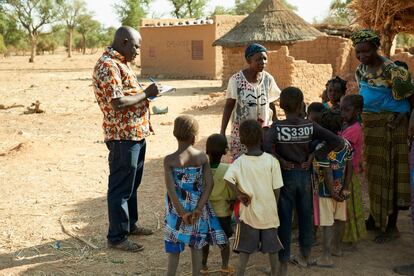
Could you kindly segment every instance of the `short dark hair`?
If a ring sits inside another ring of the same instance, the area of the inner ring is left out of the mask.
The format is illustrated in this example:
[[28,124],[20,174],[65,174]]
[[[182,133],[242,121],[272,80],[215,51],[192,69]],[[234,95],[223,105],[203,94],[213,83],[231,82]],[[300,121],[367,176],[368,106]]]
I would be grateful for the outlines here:
[[402,67],[406,69],[407,71],[409,68],[407,63],[403,61],[398,60],[394,62],[394,64],[400,67]]
[[302,104],[304,99],[303,94],[303,93],[299,88],[290,86],[282,90],[282,91],[280,95],[280,107],[286,112],[293,112],[297,110]]
[[361,112],[362,112],[364,103],[363,97],[361,95],[355,94],[351,94],[344,96],[342,99],[342,101],[346,101],[350,103],[355,109]]
[[318,102],[313,102],[308,106],[307,113],[314,112],[322,113],[325,108],[325,107],[322,103]]
[[212,134],[207,138],[206,145],[206,153],[211,155],[214,156],[220,157],[226,153],[226,149],[228,146],[227,140],[225,136],[221,134]]
[[246,146],[253,146],[261,144],[263,137],[263,130],[259,123],[255,120],[246,120],[241,123],[239,130],[240,140],[240,142]]
[[338,76],[337,76],[333,78],[328,81],[329,86],[331,83],[332,85],[336,83],[340,84],[341,90],[342,91],[344,95],[345,94],[347,89],[347,81],[343,79]]
[[336,111],[331,110],[333,109],[324,110],[322,114],[321,122],[320,123],[322,127],[336,134],[342,129],[342,118],[340,112]]
[[197,136],[199,128],[199,127],[198,123],[194,117],[189,115],[181,115],[175,119],[174,124],[173,134],[179,142],[180,141],[185,141],[193,137]]

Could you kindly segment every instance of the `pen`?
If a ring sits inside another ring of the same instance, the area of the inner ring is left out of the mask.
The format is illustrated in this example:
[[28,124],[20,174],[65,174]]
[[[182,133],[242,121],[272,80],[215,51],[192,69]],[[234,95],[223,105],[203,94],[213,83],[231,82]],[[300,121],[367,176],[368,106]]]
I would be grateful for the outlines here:
[[138,84],[141,89],[144,89],[140,82],[139,81],[137,76],[136,79],[136,80]]

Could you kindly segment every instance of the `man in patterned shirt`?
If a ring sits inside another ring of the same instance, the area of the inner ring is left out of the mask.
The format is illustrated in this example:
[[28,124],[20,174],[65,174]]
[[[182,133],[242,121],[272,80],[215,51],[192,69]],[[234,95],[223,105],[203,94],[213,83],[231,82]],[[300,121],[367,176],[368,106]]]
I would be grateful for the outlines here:
[[103,127],[106,145],[109,150],[109,179],[107,200],[108,204],[109,228],[107,237],[108,241],[108,247],[135,252],[143,250],[143,246],[128,240],[128,235],[148,235],[153,234],[151,230],[138,226],[137,190],[142,178],[146,146],[145,139],[152,131],[149,119],[149,105],[148,98],[157,96],[159,92],[157,85],[153,84],[143,90],[138,82],[134,73],[127,63],[133,61],[138,54],[141,42],[140,33],[131,27],[121,27],[116,32],[112,46],[107,48],[95,65],[93,76],[93,85],[96,98],[103,115]]

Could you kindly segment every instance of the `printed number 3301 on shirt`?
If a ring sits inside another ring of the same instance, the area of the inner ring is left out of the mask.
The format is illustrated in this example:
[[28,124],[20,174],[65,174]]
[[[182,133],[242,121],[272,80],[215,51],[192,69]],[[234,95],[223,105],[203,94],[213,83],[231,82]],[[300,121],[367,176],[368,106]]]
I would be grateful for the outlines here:
[[312,135],[314,130],[312,125],[310,124],[311,125],[293,126],[277,126],[276,128],[278,141],[282,143],[285,142],[308,143]]

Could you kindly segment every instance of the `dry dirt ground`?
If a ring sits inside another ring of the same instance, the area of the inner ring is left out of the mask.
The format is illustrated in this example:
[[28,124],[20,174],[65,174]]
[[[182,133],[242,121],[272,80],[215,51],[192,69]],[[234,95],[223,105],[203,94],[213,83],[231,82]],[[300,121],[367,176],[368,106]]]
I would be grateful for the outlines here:
[[[174,150],[176,143],[172,134],[172,121],[178,114],[193,114],[201,125],[198,147],[203,148],[207,135],[219,131],[223,99],[219,81],[169,80],[164,82],[178,88],[176,93],[159,99],[152,104],[170,107],[167,115],[153,115],[152,120],[156,134],[147,139],[148,147],[144,177],[139,192],[140,221],[143,225],[158,229],[155,235],[136,239],[147,247],[142,253],[124,253],[106,249],[107,214],[106,197],[108,166],[107,161],[107,150],[102,141],[101,114],[92,92],[91,81],[92,69],[98,55],[75,55],[71,60],[62,55],[38,56],[34,65],[27,63],[28,57],[13,57],[0,60],[0,106],[0,149],[0,275],[164,275],[166,266],[166,256],[163,251],[162,224],[165,190],[163,182],[162,157]],[[377,245],[372,242],[373,234],[360,243],[356,251],[346,251],[344,257],[335,259],[336,269],[313,268],[305,270],[290,265],[291,275],[393,275],[391,268],[395,265],[413,262],[413,248],[411,228],[408,212],[402,212],[399,221],[402,238],[385,245]],[[267,263],[267,257],[257,253],[250,261],[247,275],[262,275],[261,270]],[[189,275],[190,263],[188,249],[181,258],[180,275]],[[46,113],[36,114],[23,114],[27,107],[38,100]],[[210,259],[210,269],[217,269],[220,263],[219,251],[214,249]],[[90,243],[94,248],[65,233],[72,233]],[[318,245],[313,252],[316,257],[322,251]],[[236,264],[237,256],[233,255],[230,263]],[[298,251],[294,243],[293,250]]]

